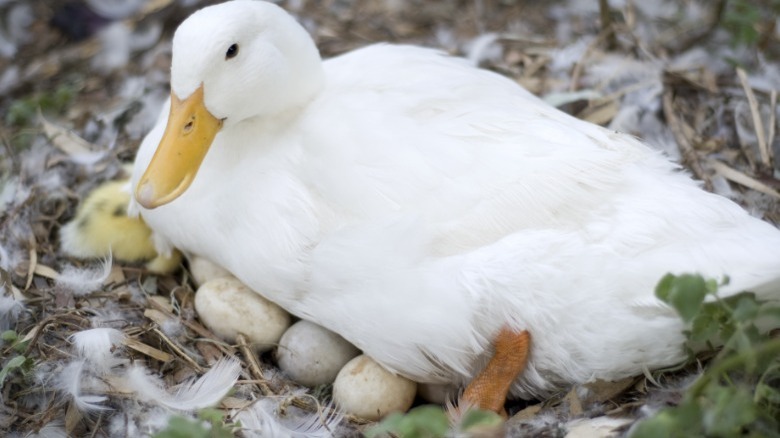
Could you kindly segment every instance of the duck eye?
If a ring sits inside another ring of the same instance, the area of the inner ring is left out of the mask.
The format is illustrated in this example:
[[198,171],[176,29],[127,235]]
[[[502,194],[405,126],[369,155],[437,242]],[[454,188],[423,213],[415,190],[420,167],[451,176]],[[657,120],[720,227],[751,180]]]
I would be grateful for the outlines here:
[[226,59],[230,59],[235,57],[237,55],[239,51],[239,47],[237,43],[233,43],[227,50],[225,56]]

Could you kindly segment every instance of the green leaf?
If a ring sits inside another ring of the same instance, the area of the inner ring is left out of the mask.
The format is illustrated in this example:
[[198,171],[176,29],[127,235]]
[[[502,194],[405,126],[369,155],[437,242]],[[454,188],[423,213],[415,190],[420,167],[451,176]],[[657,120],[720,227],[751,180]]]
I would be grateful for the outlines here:
[[670,273],[664,276],[659,282],[656,287],[655,294],[659,299],[668,304],[670,304],[669,296],[674,283],[676,278],[676,276]]
[[0,335],[0,339],[1,339],[5,342],[9,342],[13,343],[14,342],[18,339],[18,335],[15,330],[7,330],[1,333]]
[[495,429],[503,425],[504,421],[502,417],[495,412],[477,409],[473,409],[466,412],[460,422],[461,429],[465,432],[471,431],[476,432],[488,429]]
[[154,438],[210,438],[209,430],[203,425],[201,421],[193,420],[180,416],[175,416],[170,419],[168,425],[165,429],[153,435]]
[[775,404],[780,406],[780,389],[771,386],[763,383],[757,385],[755,392],[755,397],[757,401],[764,401]]
[[238,423],[224,424],[224,413],[216,409],[204,409],[197,412],[198,419],[193,419],[182,416],[175,416],[170,419],[166,428],[152,436],[155,438],[234,438],[234,428],[241,427]]
[[753,294],[739,294],[741,295],[732,314],[735,320],[743,322],[755,319],[757,316],[760,308]]
[[218,409],[206,408],[198,412],[198,418],[213,424],[222,424],[224,417],[224,413]]
[[713,317],[713,311],[702,311],[693,321],[689,337],[692,342],[704,342],[714,340],[715,335],[717,334],[720,328],[719,322]]
[[780,307],[776,303],[770,302],[762,304],[759,310],[758,315],[759,317],[763,317],[772,318],[780,322]]
[[729,436],[739,436],[742,428],[757,419],[757,412],[751,394],[743,387],[724,387],[711,385],[705,393],[711,404],[704,412],[703,420],[704,428],[708,435]]
[[684,274],[677,276],[670,274],[666,274],[658,284],[656,288],[656,296],[660,299],[673,307],[680,315],[685,322],[689,322],[697,315],[707,293],[707,286],[704,279],[700,275]]
[[366,437],[373,438],[386,435],[391,433],[406,438],[437,438],[445,436],[449,428],[449,420],[441,407],[432,405],[424,405],[410,410],[407,414],[395,413],[391,414],[377,425],[365,432]]
[[640,422],[631,434],[631,438],[656,438],[660,437],[681,438],[700,435],[700,428],[697,426],[698,422],[698,415],[691,415],[691,405],[682,405],[677,407],[663,409],[653,417],[647,419]]
[[27,357],[19,355],[9,360],[0,372],[0,386],[1,388],[7,376],[12,370],[17,369],[23,366],[27,361]]
[[[719,287],[719,283],[717,280],[713,279],[709,279],[705,281],[705,286],[709,294],[716,294]],[[725,277],[722,284],[728,284],[729,280],[728,277]]]
[[30,341],[28,340],[29,341],[22,342],[18,342],[14,344],[13,348],[16,352],[21,354],[25,352],[28,346]]
[[390,414],[379,423],[366,430],[365,433],[366,438],[376,438],[390,433],[397,432],[404,417],[403,413],[395,412]]

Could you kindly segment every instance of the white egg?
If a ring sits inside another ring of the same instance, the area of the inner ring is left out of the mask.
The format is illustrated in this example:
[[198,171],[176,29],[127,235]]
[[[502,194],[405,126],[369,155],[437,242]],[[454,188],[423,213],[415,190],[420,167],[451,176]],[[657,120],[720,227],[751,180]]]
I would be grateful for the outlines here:
[[357,348],[337,334],[309,321],[301,320],[293,325],[285,332],[280,341],[276,356],[280,369],[297,382],[303,385],[310,386],[332,383],[343,366],[351,359],[361,353]]
[[239,333],[244,334],[256,352],[262,352],[268,350],[277,344],[283,333],[290,326],[290,315],[283,309],[251,290],[237,279],[232,277],[211,279],[198,288],[195,298],[195,308],[203,324],[211,330],[214,334],[228,342],[234,343]]
[[369,420],[378,420],[390,413],[396,411],[404,412],[410,408],[415,398],[417,384],[411,380],[390,373],[368,356],[360,355],[349,362],[342,368],[336,378],[333,389],[334,400],[339,407],[349,414]]
[[197,256],[191,256],[189,259],[189,269],[195,284],[199,287],[208,281],[217,278],[232,277],[232,275],[229,271],[203,257]]

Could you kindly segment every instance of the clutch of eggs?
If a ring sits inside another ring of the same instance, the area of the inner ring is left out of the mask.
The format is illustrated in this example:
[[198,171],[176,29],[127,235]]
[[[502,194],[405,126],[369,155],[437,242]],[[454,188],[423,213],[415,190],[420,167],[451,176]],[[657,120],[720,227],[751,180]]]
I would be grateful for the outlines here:
[[411,380],[390,373],[369,357],[361,354],[357,348],[337,334],[311,322],[302,320],[290,326],[290,315],[278,306],[262,297],[225,271],[204,259],[194,257],[190,262],[190,269],[198,287],[195,300],[195,307],[202,323],[216,335],[228,342],[234,342],[239,333],[244,335],[257,353],[261,353],[278,344],[275,357],[281,370],[293,380],[302,385],[310,387],[333,383],[333,395],[336,405],[346,413],[370,420],[377,420],[394,411],[406,411],[412,406],[418,386]]

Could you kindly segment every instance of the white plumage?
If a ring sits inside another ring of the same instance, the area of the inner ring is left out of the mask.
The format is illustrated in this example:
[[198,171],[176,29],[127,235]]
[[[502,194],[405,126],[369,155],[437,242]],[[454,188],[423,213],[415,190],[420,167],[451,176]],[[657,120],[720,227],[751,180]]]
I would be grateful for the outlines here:
[[[259,293],[297,315],[337,332],[389,369],[421,382],[466,382],[483,366],[493,335],[505,324],[532,332],[530,364],[512,389],[517,397],[543,396],[563,386],[596,378],[615,379],[682,360],[683,327],[675,313],[653,298],[654,285],[667,272],[698,272],[709,277],[731,276],[726,294],[752,288],[771,298],[780,296],[780,232],[724,198],[706,192],[668,160],[634,138],[580,121],[546,104],[510,80],[434,50],[407,46],[373,45],[321,63],[312,39],[288,14],[268,2],[236,1],[202,9],[183,23],[174,36],[171,86],[177,99],[186,99],[202,85],[206,110],[223,123],[188,190],[169,203],[152,210],[135,205],[154,232],[160,251],[174,247],[215,261]],[[166,129],[166,110],[139,149],[132,182],[143,205],[151,193],[142,177]],[[232,43],[240,48],[234,58],[225,55]]]

